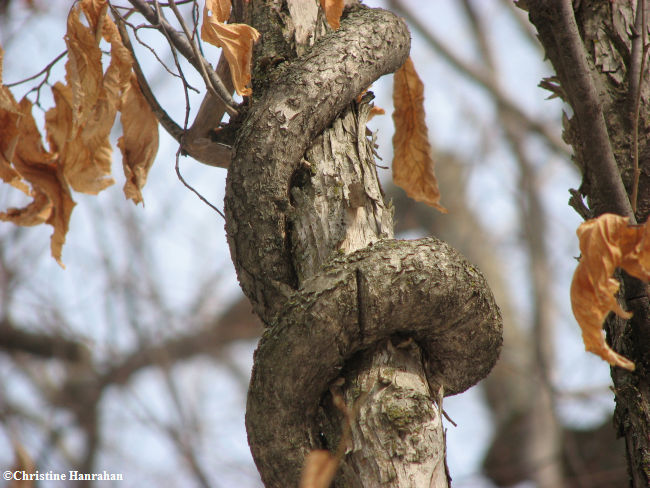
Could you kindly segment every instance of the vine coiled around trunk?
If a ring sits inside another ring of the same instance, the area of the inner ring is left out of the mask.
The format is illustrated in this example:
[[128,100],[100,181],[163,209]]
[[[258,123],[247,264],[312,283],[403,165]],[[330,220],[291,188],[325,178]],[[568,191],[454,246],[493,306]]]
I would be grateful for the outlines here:
[[228,175],[225,203],[227,236],[240,284],[267,327],[257,350],[248,398],[246,422],[252,452],[266,487],[297,486],[300,469],[309,450],[318,446],[318,428],[313,420],[323,393],[353,355],[394,335],[413,337],[426,353],[427,380],[450,394],[459,393],[483,378],[495,363],[501,344],[501,317],[489,287],[480,272],[449,246],[433,238],[414,241],[386,240],[326,263],[320,272],[298,283],[292,262],[288,231],[292,209],[290,194],[291,181],[313,139],[322,132],[376,79],[401,67],[409,53],[410,37],[404,21],[382,9],[356,8],[343,19],[340,29],[319,40],[307,54],[283,66],[279,82],[254,102],[238,134]]

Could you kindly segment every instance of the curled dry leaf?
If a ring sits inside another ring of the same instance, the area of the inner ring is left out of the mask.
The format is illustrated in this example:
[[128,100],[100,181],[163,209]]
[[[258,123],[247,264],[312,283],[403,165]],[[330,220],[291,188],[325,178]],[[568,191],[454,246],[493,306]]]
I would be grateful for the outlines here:
[[[140,190],[144,184],[158,145],[157,125],[137,86],[132,84],[132,56],[123,45],[116,26],[107,15],[108,0],[81,0],[69,13],[65,39],[68,49],[68,60],[66,64],[66,84],[56,83],[52,88],[55,106],[46,113],[45,124],[50,151],[45,149],[32,114],[32,104],[24,98],[18,105],[9,89],[0,85],[0,178],[33,198],[28,205],[21,209],[12,208],[0,214],[0,220],[11,221],[18,225],[35,225],[46,222],[54,227],[51,243],[52,256],[61,264],[61,254],[74,204],[69,187],[81,192],[95,194],[115,182],[110,176],[112,150],[109,137],[118,109],[123,109],[123,124],[126,132],[119,143],[125,157],[125,170],[127,174],[126,194],[136,202],[141,201]],[[102,37],[111,45],[110,63],[104,73],[99,43]],[[82,10],[88,22],[88,27],[79,19]],[[0,47],[0,78],[1,82],[3,52]]]
[[612,214],[604,214],[597,218],[589,220],[580,225],[577,231],[580,245],[581,259],[575,271],[571,287],[571,302],[574,315],[581,328],[585,349],[598,355],[609,363],[630,370],[634,370],[634,363],[613,351],[605,341],[602,329],[602,325],[610,310],[624,318],[630,318],[631,314],[620,307],[615,296],[619,289],[619,283],[613,276],[616,268],[623,268],[628,274],[645,281],[650,280],[650,228],[647,223],[642,226],[631,226],[627,218]]
[[2,75],[3,51],[0,46],[0,179],[29,195],[30,193],[29,187],[23,182],[21,176],[11,164],[19,138],[18,127],[22,114],[18,105],[9,89],[2,84]]
[[205,41],[218,47],[222,48],[228,62],[234,87],[238,94],[249,96],[253,91],[247,87],[251,79],[251,72],[252,48],[254,43],[260,36],[259,32],[252,27],[245,24],[224,24],[230,13],[230,0],[206,0],[203,15],[203,22],[201,28],[201,38]]
[[[59,163],[67,180],[74,190],[95,195],[115,182],[111,177],[112,150],[109,137],[116,115],[122,93],[128,85],[132,64],[130,53],[122,44],[116,27],[112,20],[106,16],[106,0],[84,0],[79,7],[73,8],[69,14],[66,41],[69,57],[66,67],[67,86],[58,83],[53,89],[56,106],[46,114],[46,127],[51,148],[59,153]],[[99,44],[100,34],[111,44],[111,60],[105,74],[102,67]],[[90,26],[85,26],[80,19],[82,9]]]
[[96,194],[115,182],[110,176],[111,171],[111,157],[112,149],[108,138],[115,117],[104,103],[96,107],[95,120],[75,129],[73,119],[73,93],[69,86],[58,82],[52,88],[55,106],[46,112],[45,125],[50,148],[58,154],[58,160],[64,176],[72,188],[78,191],[91,194]]
[[321,6],[324,12],[328,23],[332,29],[337,30],[340,26],[340,20],[344,7],[344,0],[320,0]]
[[232,5],[230,0],[206,0],[205,5],[205,9],[210,10],[216,21],[223,23],[227,22],[229,19]]
[[329,487],[337,471],[339,462],[336,457],[326,450],[313,450],[306,456],[300,483],[300,488],[325,488]]
[[392,167],[394,183],[404,189],[409,197],[427,204],[444,213],[448,211],[439,204],[440,194],[436,177],[434,171],[434,162],[432,156],[432,149],[428,139],[428,132],[425,121],[424,102],[424,87],[415,69],[410,56],[401,68],[395,72],[393,97],[394,105],[393,117],[395,126],[395,133],[393,138],[394,156]]
[[136,77],[132,75],[129,86],[122,97],[121,120],[123,128],[123,134],[118,141],[118,146],[122,152],[124,173],[126,177],[126,182],[123,190],[126,197],[132,200],[136,204],[143,201],[141,191],[146,182],[148,173],[155,158],[159,144],[158,122],[141,92]]
[[[44,223],[51,224],[54,230],[51,240],[51,254],[62,267],[61,257],[62,249],[68,229],[71,212],[75,204],[71,197],[69,188],[54,155],[43,148],[41,136],[32,115],[32,104],[24,98],[16,107],[20,112],[20,117],[13,122],[15,126],[10,127],[0,126],[0,151],[9,158],[1,163],[12,164],[12,169],[25,182],[32,186],[28,193],[33,197],[33,201],[23,208],[11,208],[0,214],[0,220],[9,221],[18,225],[29,226]],[[4,125],[6,119],[0,108],[0,119]]]
[[90,118],[94,107],[101,93],[103,77],[102,54],[94,32],[82,23],[80,17],[81,7],[73,7],[68,15],[65,39],[68,50],[68,59],[65,66],[67,84],[71,89],[72,97],[72,114],[73,130],[85,124]]

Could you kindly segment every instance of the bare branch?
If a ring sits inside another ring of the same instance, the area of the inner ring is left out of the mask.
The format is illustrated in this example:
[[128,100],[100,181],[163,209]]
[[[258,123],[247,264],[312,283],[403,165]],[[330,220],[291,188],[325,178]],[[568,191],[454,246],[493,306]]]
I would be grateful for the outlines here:
[[150,345],[142,349],[138,349],[117,363],[101,376],[100,383],[105,386],[112,384],[126,384],[132,375],[146,367],[161,364],[161,359],[177,361],[205,354],[218,357],[220,350],[235,341],[256,339],[261,334],[262,328],[260,321],[252,314],[250,304],[246,298],[242,297],[212,325],[202,330],[183,336],[172,338],[158,345]]
[[586,53],[577,27],[571,0],[548,0],[529,3],[529,13],[531,21],[536,27],[547,54],[555,68],[568,101],[574,111],[582,141],[590,141],[575,149],[580,155],[586,171],[589,171],[595,185],[595,192],[602,198],[603,208],[597,209],[597,213],[612,212],[620,215],[633,217],[629,199],[625,190],[610,141],[598,93],[591,75]]
[[184,131],[167,113],[160,105],[154,95],[149,85],[138,61],[129,37],[123,19],[116,13],[115,18],[122,41],[125,46],[131,53],[134,62],[133,69],[138,81],[142,93],[158,121],[177,142],[181,142]]
[[[186,25],[184,20],[174,1],[175,0],[170,0],[170,5],[178,21],[181,26],[186,37],[193,51],[195,57],[198,59],[202,57],[197,45],[193,40],[193,37]],[[199,71],[206,85],[207,90],[216,97],[220,97],[207,73],[205,63],[199,63]]]
[[63,359],[67,361],[78,361],[87,356],[89,351],[85,345],[77,341],[71,339],[67,339],[59,335],[50,335],[45,333],[33,332],[29,332],[16,328],[5,318],[0,324],[0,348],[12,352],[20,352],[27,353],[47,359],[56,358]]
[[157,12],[149,6],[145,0],[128,0],[153,26],[167,36],[171,45],[176,48],[200,73],[204,68],[219,97],[225,104],[227,112],[232,115],[238,114],[234,101],[226,89],[223,83],[203,56],[196,56],[190,41],[177,31],[163,18],[158,16]]
[[[206,165],[227,168],[230,162],[230,156],[231,150],[229,146],[213,141],[208,133],[216,127],[226,111],[226,104],[220,99],[208,92],[205,97],[200,109],[190,129],[186,131],[174,121],[158,102],[150,87],[138,61],[126,29],[124,19],[113,9],[114,15],[123,43],[131,53],[134,62],[133,68],[142,92],[158,121],[162,126],[181,146],[183,153]],[[217,73],[222,77],[228,74],[227,62],[220,60]],[[227,89],[232,94],[232,87],[228,78]],[[210,101],[209,107],[204,107],[206,100]],[[221,67],[225,63],[225,70]]]

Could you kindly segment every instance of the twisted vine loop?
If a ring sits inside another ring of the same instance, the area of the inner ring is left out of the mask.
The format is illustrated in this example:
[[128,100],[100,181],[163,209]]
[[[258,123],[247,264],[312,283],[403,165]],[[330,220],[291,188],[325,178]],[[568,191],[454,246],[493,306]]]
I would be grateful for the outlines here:
[[412,336],[425,351],[428,381],[443,386],[446,394],[460,393],[484,377],[495,363],[501,344],[501,317],[484,277],[454,249],[434,238],[412,241],[384,240],[349,255],[330,260],[319,273],[299,282],[293,267],[287,230],[292,210],[290,191],[292,178],[310,144],[372,82],[402,65],[410,50],[410,38],[404,22],[386,10],[361,8],[352,11],[343,21],[339,30],[321,39],[310,52],[285,66],[277,84],[254,103],[249,116],[240,129],[228,175],[225,205],[228,240],[240,283],[258,313],[268,326],[256,353],[247,406],[247,428],[251,449],[266,486],[295,486],[306,453],[315,446],[317,431],[312,420],[321,397],[352,355],[396,334]]

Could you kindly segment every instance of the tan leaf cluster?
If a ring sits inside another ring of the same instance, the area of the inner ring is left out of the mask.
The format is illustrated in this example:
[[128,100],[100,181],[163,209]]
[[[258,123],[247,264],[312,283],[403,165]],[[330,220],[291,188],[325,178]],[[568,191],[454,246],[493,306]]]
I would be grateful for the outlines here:
[[337,471],[339,462],[338,459],[326,450],[313,450],[306,457],[301,477],[300,488],[325,488],[329,487]]
[[125,196],[136,204],[142,202],[141,190],[145,185],[149,170],[155,158],[159,143],[158,139],[157,120],[141,92],[137,82],[136,76],[132,74],[129,86],[123,95],[122,101],[121,120],[123,128],[123,134],[118,141],[118,146],[122,152],[124,173],[126,177],[126,182],[123,189]]
[[[107,15],[107,0],[81,0],[69,13],[65,38],[68,54],[66,65],[66,83],[56,82],[52,88],[55,106],[45,114],[45,126],[49,150],[44,149],[41,136],[32,115],[32,104],[25,98],[18,104],[7,87],[0,85],[0,178],[33,198],[32,202],[20,209],[13,208],[0,214],[0,219],[23,225],[51,224],[54,229],[51,241],[52,256],[61,264],[61,254],[74,204],[69,188],[83,193],[96,194],[114,183],[111,177],[112,148],[109,137],[117,112],[121,110],[124,134],[118,143],[123,155],[127,182],[124,193],[136,203],[142,201],[140,190],[144,184],[158,146],[158,128],[150,109],[143,101],[139,87],[132,77],[132,57],[122,43],[117,27]],[[102,53],[99,46],[102,38],[111,44],[110,63],[104,72],[102,64]],[[0,83],[3,52],[0,48]],[[82,11],[88,25],[81,21]]]
[[203,12],[203,22],[201,28],[201,38],[207,42],[223,49],[230,68],[231,76],[236,92],[241,95],[251,95],[252,91],[248,86],[251,79],[251,72],[252,50],[254,42],[258,40],[260,35],[258,31],[252,27],[245,24],[225,24],[230,15],[231,5],[230,0],[206,0]]
[[582,330],[582,335],[586,350],[596,354],[609,363],[630,370],[634,370],[634,363],[612,350],[605,341],[602,329],[602,324],[610,311],[626,319],[631,317],[630,313],[622,309],[616,299],[620,284],[613,276],[616,268],[624,269],[628,274],[645,281],[650,280],[650,228],[647,222],[644,226],[630,225],[627,218],[612,214],[604,214],[597,218],[589,220],[580,225],[577,231],[580,245],[581,259],[575,271],[571,287],[571,302],[574,315]]
[[75,204],[71,197],[68,185],[56,160],[56,155],[43,148],[42,138],[32,115],[32,105],[26,98],[17,103],[9,93],[7,97],[12,103],[11,109],[0,108],[0,177],[34,199],[24,208],[11,208],[0,214],[0,220],[9,221],[21,226],[30,226],[46,223],[52,225],[54,230],[51,240],[51,254],[62,267],[61,254],[69,224],[70,215]]
[[332,29],[337,30],[340,26],[340,18],[342,14],[344,7],[344,0],[320,0],[321,7],[325,14],[328,23]]
[[[72,9],[69,15],[65,39],[68,50],[68,60],[66,64],[66,86],[58,82],[53,89],[56,106],[46,113],[46,129],[52,150],[58,152],[65,177],[74,190],[85,193],[96,194],[114,183],[111,175],[112,150],[109,137],[119,106],[122,93],[128,85],[132,64],[131,56],[122,44],[116,27],[112,20],[106,16],[106,0],[83,0],[80,5]],[[102,54],[99,44],[102,35],[111,45],[110,63],[104,74],[102,66]],[[90,26],[85,26],[79,17],[82,10]]]
[[395,131],[393,139],[394,157],[392,166],[393,170],[393,179],[396,184],[405,190],[408,196],[418,201],[422,201],[443,213],[448,212],[440,203],[440,194],[436,177],[434,171],[434,163],[425,120],[424,101],[424,89],[410,56],[401,68],[395,72],[393,97],[394,107],[393,117],[395,126]]

